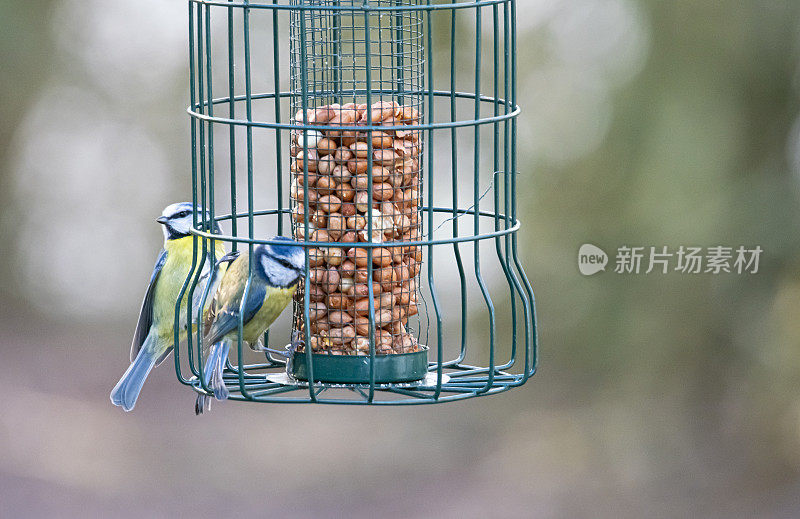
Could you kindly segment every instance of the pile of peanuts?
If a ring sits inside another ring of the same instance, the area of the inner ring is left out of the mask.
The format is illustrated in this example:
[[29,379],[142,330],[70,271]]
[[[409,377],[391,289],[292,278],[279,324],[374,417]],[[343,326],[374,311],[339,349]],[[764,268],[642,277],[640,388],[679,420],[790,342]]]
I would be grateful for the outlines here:
[[[310,249],[310,285],[298,290],[295,303],[294,329],[304,332],[303,307],[304,289],[310,292],[310,342],[312,351],[337,355],[369,355],[369,334],[368,249],[357,245],[361,242],[379,243],[420,240],[420,177],[421,143],[419,130],[374,130],[370,133],[359,128],[367,125],[393,127],[419,124],[420,115],[416,108],[382,100],[373,104],[335,104],[309,109],[306,115],[307,124],[354,127],[352,130],[292,131],[291,158],[292,181],[291,185],[292,217],[295,240],[306,240],[304,200],[308,199],[310,241],[339,243],[335,246]],[[418,341],[407,331],[408,318],[417,314],[417,277],[421,268],[422,252],[419,246],[373,247],[373,292],[375,327],[375,350],[377,354],[396,354],[420,351]],[[372,143],[372,196],[370,201],[369,157],[369,139]],[[302,109],[294,118],[294,124],[304,124]],[[372,204],[372,233],[369,237],[368,212]],[[304,173],[307,163],[308,193],[304,188]]]

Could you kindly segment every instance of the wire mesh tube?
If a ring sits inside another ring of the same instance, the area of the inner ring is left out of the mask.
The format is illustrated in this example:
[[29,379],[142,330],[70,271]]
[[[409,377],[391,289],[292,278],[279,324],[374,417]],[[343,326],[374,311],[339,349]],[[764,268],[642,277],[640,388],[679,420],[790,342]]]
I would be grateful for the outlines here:
[[[408,331],[409,318],[417,314],[417,279],[422,267],[422,251],[419,245],[382,246],[386,243],[413,242],[421,238],[422,132],[405,128],[422,123],[423,45],[422,17],[418,11],[371,12],[307,10],[291,13],[291,77],[293,121],[299,128],[291,132],[291,196],[294,239],[333,244],[309,250],[311,272],[308,286],[302,286],[296,295],[294,328],[305,333],[304,302],[307,291],[310,305],[309,342],[313,351],[339,355],[369,355],[372,343],[378,355],[419,352],[418,339]],[[317,0],[303,5],[337,6],[356,5],[355,1]],[[374,1],[375,6],[417,5],[416,0]],[[309,125],[326,129],[307,129]]]

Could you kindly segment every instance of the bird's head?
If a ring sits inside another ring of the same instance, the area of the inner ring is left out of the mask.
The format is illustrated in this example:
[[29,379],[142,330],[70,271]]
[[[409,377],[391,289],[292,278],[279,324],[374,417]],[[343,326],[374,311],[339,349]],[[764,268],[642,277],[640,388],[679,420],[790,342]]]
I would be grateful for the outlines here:
[[302,247],[293,244],[292,240],[284,237],[275,237],[275,241],[286,241],[286,244],[272,245],[259,245],[254,252],[256,259],[262,268],[268,282],[275,286],[285,288],[296,284],[305,273],[305,254]]
[[[180,202],[168,206],[156,220],[159,223],[163,225],[162,229],[166,240],[171,240],[181,238],[190,235],[193,224],[194,209],[192,203],[188,202]],[[213,228],[217,232],[219,228],[215,221]],[[208,211],[205,211],[205,219],[210,217]]]

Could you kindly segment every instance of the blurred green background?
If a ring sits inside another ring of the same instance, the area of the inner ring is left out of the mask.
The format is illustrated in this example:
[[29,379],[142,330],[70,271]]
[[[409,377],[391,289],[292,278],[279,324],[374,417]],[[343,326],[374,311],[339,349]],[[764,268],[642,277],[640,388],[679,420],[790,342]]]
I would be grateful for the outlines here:
[[[540,371],[525,387],[505,395],[440,406],[388,409],[228,404],[199,419],[193,417],[193,394],[178,385],[169,366],[153,372],[134,413],[124,414],[108,402],[108,393],[127,364],[127,351],[145,283],[162,236],[151,219],[169,202],[189,197],[185,2],[96,0],[0,1],[0,235],[4,260],[0,264],[0,384],[0,516],[108,516],[241,515],[309,517],[629,517],[797,517],[800,513],[800,210],[800,5],[790,2],[727,1],[529,0],[520,3],[519,78],[524,112],[520,120],[524,260],[537,293],[541,333]],[[621,245],[759,245],[765,250],[756,275],[579,275],[576,263],[577,248],[588,241],[612,252]]]

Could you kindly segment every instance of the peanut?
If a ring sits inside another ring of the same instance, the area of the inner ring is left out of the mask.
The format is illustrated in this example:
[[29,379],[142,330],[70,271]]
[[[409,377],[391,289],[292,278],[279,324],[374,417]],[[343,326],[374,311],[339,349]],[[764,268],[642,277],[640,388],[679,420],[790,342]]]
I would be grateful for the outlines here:
[[385,267],[391,265],[392,261],[392,255],[390,251],[386,248],[376,248],[373,252],[373,263],[378,266]]
[[317,228],[325,228],[327,225],[327,216],[323,213],[319,211],[314,211],[311,215],[309,222]]
[[337,247],[327,247],[322,253],[324,259],[328,264],[332,266],[336,266],[341,265],[344,258],[344,253],[342,249]]
[[392,185],[388,183],[377,183],[373,185],[373,199],[381,201],[391,200],[394,194],[394,190]]
[[392,102],[380,101],[372,105],[372,109],[368,111],[365,106],[364,114],[361,118],[361,121],[374,124],[378,123],[390,117],[394,116],[395,108],[394,104]]
[[355,205],[352,203],[344,203],[342,206],[341,210],[341,214],[346,217],[348,218],[356,215],[357,211]]
[[[311,173],[313,170],[315,173],[317,167],[317,163],[319,156],[315,149],[308,149],[308,169]],[[300,151],[295,157],[296,161],[295,164],[299,171],[304,171],[306,162],[305,157],[306,155],[304,151]]]
[[322,157],[317,161],[316,172],[321,175],[327,175],[331,173],[337,165],[335,161],[331,155],[326,156]]
[[358,241],[358,236],[355,232],[351,231],[347,231],[349,232],[344,233],[340,240],[340,242],[345,243],[354,243]]
[[354,318],[348,312],[338,311],[333,311],[328,314],[328,321],[331,325],[336,326],[340,326],[350,324],[353,322]]
[[367,250],[363,248],[351,248],[348,257],[352,261],[359,267],[363,268],[367,266],[369,262]]
[[328,217],[327,227],[328,233],[334,241],[338,241],[347,229],[347,219],[340,213],[331,213]]
[[342,200],[346,202],[351,202],[355,199],[356,192],[349,183],[342,183],[338,185],[336,193],[338,197]]
[[355,158],[362,159],[367,159],[369,155],[369,147],[368,143],[362,141],[358,141],[349,146],[349,149]]
[[368,317],[361,315],[357,315],[354,321],[354,325],[358,334],[358,335],[367,337],[369,334],[370,325]]
[[317,193],[320,195],[330,195],[335,191],[337,186],[336,182],[332,177],[328,176],[323,176],[317,181],[316,186]]
[[335,294],[335,293],[327,296],[326,302],[329,309],[347,310],[353,306],[353,301],[345,295],[341,294]]
[[321,286],[326,293],[330,294],[337,290],[340,284],[340,274],[336,268],[331,267],[325,271],[324,281]]
[[319,285],[315,284],[311,284],[308,288],[310,296],[310,300],[313,302],[323,302],[326,298],[326,294]]
[[329,330],[328,335],[329,338],[332,343],[340,345],[353,340],[356,335],[356,331],[354,327],[349,325],[340,328],[338,327],[333,327]]
[[352,175],[346,165],[337,165],[331,172],[330,174],[337,182],[344,183],[350,182]]
[[356,189],[362,191],[366,191],[369,187],[369,178],[367,174],[355,174],[351,179],[351,185]]
[[362,174],[366,172],[369,166],[369,161],[366,159],[362,159],[354,158],[347,161],[347,168],[349,172],[353,175]]
[[325,316],[327,312],[327,308],[324,302],[314,302],[309,305],[309,317],[312,322],[320,320]]
[[368,212],[369,202],[369,193],[361,191],[357,193],[355,197],[355,204],[357,211],[364,213]]
[[317,248],[313,248],[308,250],[309,262],[310,267],[315,267],[323,265],[324,261],[324,257],[322,251]]
[[327,213],[331,213],[338,212],[341,207],[341,200],[337,197],[333,195],[327,195],[319,198],[318,203],[319,208]]
[[[358,354],[363,355],[369,355],[370,350],[370,346],[369,339],[365,337],[359,336],[354,341],[354,347]],[[360,336],[365,334],[362,334],[359,332]]]
[[325,124],[329,122],[333,118],[336,113],[335,108],[332,106],[318,108],[315,112],[314,117],[316,123],[321,124]]
[[392,174],[390,170],[382,166],[374,166],[372,170],[372,174],[373,182],[385,182],[389,179]]
[[394,140],[388,133],[381,131],[376,131],[372,133],[372,145],[374,149],[383,148],[390,148],[393,146]]
[[373,152],[373,163],[377,165],[388,166],[394,166],[395,162],[398,158],[398,155],[395,150],[390,148],[391,149],[378,149]]
[[330,138],[322,138],[317,144],[317,149],[320,156],[330,155],[335,153],[338,148],[336,141]]
[[339,164],[346,164],[354,156],[350,148],[344,147],[338,147],[334,154],[334,160]]
[[356,270],[356,266],[354,262],[349,259],[342,263],[340,268],[340,272],[343,277],[353,278],[355,274]]

